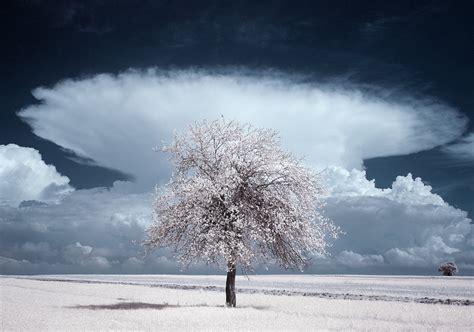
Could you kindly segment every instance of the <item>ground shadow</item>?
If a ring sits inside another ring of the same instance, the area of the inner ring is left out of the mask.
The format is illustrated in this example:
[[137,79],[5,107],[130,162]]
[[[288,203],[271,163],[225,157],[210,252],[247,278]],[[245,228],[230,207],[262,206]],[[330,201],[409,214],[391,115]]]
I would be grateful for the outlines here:
[[79,309],[100,310],[102,309],[107,310],[126,310],[149,309],[156,309],[160,310],[171,307],[178,307],[175,305],[163,304],[159,304],[139,302],[121,302],[113,304],[91,305],[80,305],[68,307],[71,308]]
[[[224,304],[221,306],[209,305],[205,304],[189,305],[176,305],[165,303],[161,304],[155,303],[133,302],[121,302],[117,303],[111,304],[86,305],[82,305],[70,306],[66,308],[78,309],[99,310],[129,310],[148,309],[152,309],[161,310],[169,308],[185,308],[204,307],[225,308]],[[238,306],[237,309],[242,308],[250,308],[258,310],[264,310],[268,308],[267,306]]]

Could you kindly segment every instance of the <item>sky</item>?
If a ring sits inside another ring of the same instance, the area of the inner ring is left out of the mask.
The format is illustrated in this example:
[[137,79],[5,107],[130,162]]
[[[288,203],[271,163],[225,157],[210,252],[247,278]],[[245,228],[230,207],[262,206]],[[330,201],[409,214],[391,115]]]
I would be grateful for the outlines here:
[[[394,2],[338,1],[56,1],[6,1],[1,10],[2,43],[0,113],[0,274],[74,273],[220,273],[216,268],[199,263],[183,271],[167,248],[146,254],[140,244],[150,223],[154,188],[166,184],[172,171],[167,156],[154,151],[193,121],[223,117],[278,131],[285,148],[304,158],[306,164],[322,172],[327,192],[325,212],[345,233],[332,243],[327,257],[313,257],[306,273],[411,274],[436,275],[439,263],[455,261],[462,275],[474,275],[474,242],[472,229],[474,209],[474,82],[472,6],[469,1],[400,1]],[[255,273],[286,273],[269,262],[256,265]]]

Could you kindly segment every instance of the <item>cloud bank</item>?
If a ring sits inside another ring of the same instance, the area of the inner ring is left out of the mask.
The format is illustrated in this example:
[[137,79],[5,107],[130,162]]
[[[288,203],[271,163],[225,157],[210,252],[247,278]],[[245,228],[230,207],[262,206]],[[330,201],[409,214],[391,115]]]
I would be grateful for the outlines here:
[[[221,115],[260,127],[271,127],[280,132],[283,144],[298,155],[304,155],[309,164],[323,170],[329,194],[326,198],[326,214],[346,232],[330,249],[331,257],[314,257],[312,266],[306,272],[321,273],[412,273],[436,274],[437,265],[446,260],[456,261],[463,274],[474,274],[474,244],[471,221],[466,213],[449,205],[418,178],[413,178],[411,174],[397,177],[390,188],[378,188],[373,180],[368,180],[362,166],[365,158],[404,154],[425,150],[456,140],[463,132],[466,122],[455,110],[440,102],[406,97],[395,101],[358,90],[328,85],[306,84],[296,78],[286,78],[277,74],[267,75],[189,71],[163,72],[152,70],[147,72],[127,72],[120,75],[99,75],[85,79],[63,81],[50,88],[38,88],[32,93],[41,102],[19,111],[19,116],[29,123],[36,135],[49,140],[93,162],[135,176],[135,185],[127,182],[116,183],[110,191],[102,188],[72,191],[67,185],[67,179],[42,162],[39,153],[33,149],[21,148],[9,159],[13,169],[19,172],[23,166],[22,152],[41,166],[23,172],[45,180],[34,190],[22,183],[10,182],[0,193],[20,190],[15,201],[40,200],[48,204],[31,201],[20,204],[0,205],[0,271],[4,273],[180,273],[180,268],[166,249],[145,257],[139,244],[150,221],[151,209],[151,190],[154,185],[166,182],[170,172],[167,156],[153,152],[153,148],[170,139],[174,129],[181,130],[191,121],[217,118]],[[199,264],[187,272],[216,273],[214,269]],[[44,190],[51,187],[67,189],[68,195],[58,195],[62,190]],[[283,271],[270,266],[270,273]],[[263,264],[256,271],[264,271]],[[11,178],[3,175],[0,180]]]
[[[464,212],[449,205],[418,178],[413,179],[411,175],[397,177],[391,187],[382,189],[376,187],[374,182],[366,179],[365,172],[356,170],[348,171],[339,167],[330,167],[325,172],[329,194],[326,198],[325,213],[335,221],[346,233],[330,247],[331,257],[313,257],[313,263],[306,271],[312,273],[376,273],[437,274],[437,265],[447,260],[455,261],[464,275],[474,273],[474,244],[471,221]],[[113,189],[98,188],[71,192],[55,204],[32,204],[16,207],[4,205],[0,207],[0,273],[183,273],[168,250],[161,250],[146,256],[140,243],[151,220],[152,194],[132,194]],[[199,264],[184,272],[191,273],[221,273],[215,268]],[[281,272],[285,271],[269,265],[270,272]],[[256,268],[258,273],[268,273],[262,265]]]
[[474,265],[474,255],[472,221],[465,212],[449,205],[438,195],[431,192],[431,187],[424,184],[420,178],[413,179],[412,175],[398,176],[390,188],[382,189],[376,188],[374,181],[367,180],[364,171],[352,170],[351,172],[337,167],[326,169],[329,195],[326,201],[326,213],[347,233],[334,243],[332,260],[318,262],[326,269],[348,271],[355,268],[363,271],[370,267],[379,272],[416,273],[420,271],[433,271],[437,265],[446,260],[456,261],[462,269],[473,271]]
[[146,258],[140,243],[144,236],[144,229],[151,221],[151,194],[136,195],[132,194],[123,194],[102,188],[95,189],[75,191],[66,196],[57,204],[34,204],[20,207],[0,206],[0,252],[3,257],[0,261],[0,273],[81,273],[134,272],[131,263],[135,260],[148,263],[144,267],[164,272],[169,271],[153,262],[160,257],[159,253]]
[[14,144],[0,145],[0,204],[6,204],[17,205],[24,201],[30,200],[45,201],[49,202],[56,201],[64,194],[74,189],[69,184],[69,179],[58,173],[53,165],[48,165],[43,161],[39,152],[35,149],[22,147]]
[[146,72],[131,71],[118,75],[97,75],[89,78],[62,81],[50,88],[37,88],[32,93],[41,103],[24,108],[18,115],[30,124],[35,134],[89,159],[102,166],[119,170],[135,177],[139,190],[146,191],[169,174],[165,156],[151,152],[152,148],[171,138],[174,129],[181,130],[188,124],[196,120],[217,118],[221,115],[260,127],[270,127],[278,130],[285,145],[299,155],[304,155],[309,163],[315,167],[340,166],[349,169],[362,168],[363,160],[369,158],[413,153],[450,142],[461,135],[466,122],[455,110],[440,102],[406,97],[393,101],[388,97],[384,99],[358,90],[329,85],[304,84],[296,78],[289,78],[276,74],[213,73],[202,71],[179,71],[165,72],[150,70]]

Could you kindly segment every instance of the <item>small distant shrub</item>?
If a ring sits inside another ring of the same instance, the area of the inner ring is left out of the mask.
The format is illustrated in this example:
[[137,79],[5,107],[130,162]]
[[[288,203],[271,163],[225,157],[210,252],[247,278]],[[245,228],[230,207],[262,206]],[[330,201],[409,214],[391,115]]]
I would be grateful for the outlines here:
[[445,262],[439,266],[438,271],[443,272],[441,273],[445,276],[451,276],[455,275],[458,271],[458,269],[455,263],[451,262]]

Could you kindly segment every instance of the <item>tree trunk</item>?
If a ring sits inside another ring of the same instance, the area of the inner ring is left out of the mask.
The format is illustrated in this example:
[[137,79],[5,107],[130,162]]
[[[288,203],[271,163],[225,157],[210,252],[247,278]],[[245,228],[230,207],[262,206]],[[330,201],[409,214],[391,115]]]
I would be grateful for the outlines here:
[[234,264],[230,264],[228,269],[226,281],[226,305],[229,307],[236,307],[236,300],[235,285],[236,269]]

